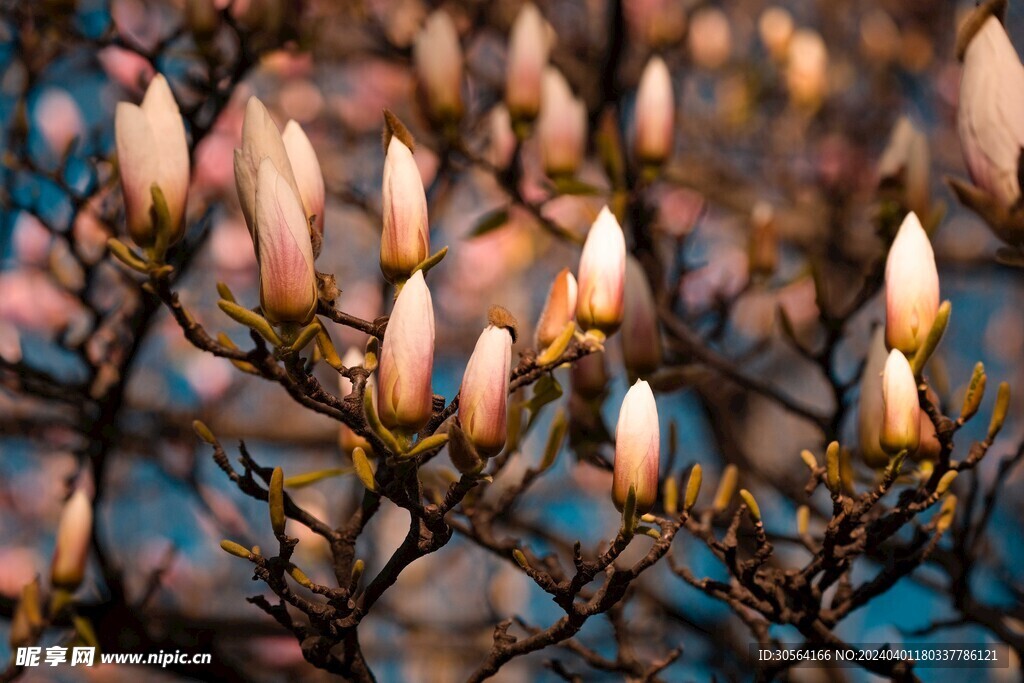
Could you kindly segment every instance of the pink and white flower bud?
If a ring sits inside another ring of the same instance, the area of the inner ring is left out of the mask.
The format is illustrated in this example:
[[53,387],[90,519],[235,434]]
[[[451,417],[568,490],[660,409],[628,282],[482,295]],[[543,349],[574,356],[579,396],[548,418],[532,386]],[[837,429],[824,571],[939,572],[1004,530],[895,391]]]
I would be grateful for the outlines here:
[[506,79],[505,101],[513,121],[523,120],[532,122],[540,110],[543,73],[548,63],[550,47],[549,29],[547,23],[535,5],[530,1],[523,5],[512,26],[509,42]]
[[[357,434],[349,427],[342,423],[339,428],[338,440],[339,446],[344,453],[351,453],[357,446],[367,450],[371,449],[369,443],[361,436]],[[364,361],[364,354],[355,347],[350,347],[341,359],[344,367],[349,368],[361,366]],[[352,393],[354,387],[352,381],[344,375],[339,373],[339,390],[338,397],[344,399]]]
[[1024,145],[1024,70],[1017,53],[999,19],[989,15],[970,39],[963,54],[963,69],[961,77],[957,122],[963,155],[973,182],[1007,207],[1016,203],[1021,195],[1018,172],[1021,149]]
[[549,67],[545,70],[542,88],[542,104],[537,123],[537,133],[545,172],[550,176],[573,175],[578,169],[585,153],[587,132],[587,114],[585,105],[574,96],[564,76],[555,67]]
[[578,272],[579,294],[577,301],[576,318],[581,328],[585,331],[595,329],[609,335],[616,331],[620,325],[623,317],[626,250],[624,235],[615,217],[608,208],[604,207],[591,227],[582,251]]
[[274,167],[297,197],[301,196],[283,138],[269,112],[260,100],[251,96],[247,103],[242,126],[242,146],[234,151],[234,171],[237,191],[241,209],[250,233],[254,233],[256,208],[256,194],[259,171],[263,160],[269,158],[273,163]]
[[260,275],[260,302],[265,317],[273,323],[307,324],[315,314],[318,296],[313,254],[308,225],[300,199],[279,172],[270,158],[264,158],[259,168],[255,198],[254,239]]
[[84,490],[78,488],[65,503],[59,522],[54,553],[51,566],[51,582],[54,586],[73,591],[80,585],[84,577],[91,541],[93,521],[92,503]]
[[675,108],[673,88],[670,73],[663,59],[656,55],[649,60],[642,74],[636,98],[634,149],[639,161],[650,164],[662,164],[672,153],[674,136]]
[[307,217],[312,221],[310,226],[318,235],[323,236],[325,197],[325,184],[320,164],[313,146],[299,124],[293,120],[289,120],[284,129],[282,139],[292,168],[300,199]]
[[128,232],[133,240],[141,246],[150,246],[156,241],[151,187],[155,184],[162,190],[170,215],[170,244],[178,241],[183,235],[190,171],[189,153],[183,121],[177,104],[165,78],[159,73],[152,79],[140,106],[125,102],[118,103],[115,114],[115,140],[124,198]]
[[431,381],[434,345],[434,317],[431,296],[421,271],[416,271],[404,285],[396,301],[385,332],[378,372],[377,410],[382,423],[389,428],[401,428],[416,431],[430,419],[432,405]]
[[918,448],[920,441],[921,415],[917,387],[913,372],[905,356],[897,349],[892,349],[883,369],[882,387],[883,417],[879,443],[886,452],[893,454],[906,450],[913,454]]
[[623,321],[620,335],[624,362],[628,372],[633,376],[640,377],[647,375],[660,367],[662,360],[662,350],[656,305],[647,277],[639,263],[633,257],[628,257],[626,264]]
[[574,318],[575,314],[577,297],[577,283],[575,278],[568,268],[563,268],[556,276],[550,288],[546,302],[538,322],[536,333],[536,344],[539,350],[545,348],[552,344]]
[[450,15],[443,10],[437,10],[428,17],[413,46],[413,60],[422,94],[425,98],[431,117],[437,121],[448,121],[457,120],[462,116],[463,106],[461,90],[463,70],[463,56],[458,34]]
[[465,371],[460,391],[459,417],[462,428],[478,452],[485,457],[496,455],[504,447],[507,436],[507,403],[511,357],[512,336],[507,328],[490,325],[480,335]]
[[380,268],[389,282],[398,283],[408,278],[414,269],[429,256],[429,232],[426,196],[421,176],[411,151],[397,136],[393,136],[388,147],[383,174],[383,227],[380,256]]
[[653,508],[658,492],[660,445],[660,427],[655,397],[647,382],[639,379],[628,391],[622,403],[617,424],[612,495],[616,508],[621,511],[625,505],[630,487],[634,488],[637,512],[642,515]]
[[913,354],[928,335],[936,316],[939,305],[939,282],[933,250],[928,237],[916,215],[911,211],[904,220],[889,251],[885,272],[886,294],[886,340],[889,347],[898,349],[908,355]]

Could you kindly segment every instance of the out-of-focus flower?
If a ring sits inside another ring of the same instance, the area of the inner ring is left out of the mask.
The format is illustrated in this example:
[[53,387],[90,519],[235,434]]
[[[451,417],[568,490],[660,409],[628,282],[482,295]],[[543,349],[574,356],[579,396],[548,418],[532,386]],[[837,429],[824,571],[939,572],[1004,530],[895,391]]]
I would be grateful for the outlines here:
[[749,261],[749,268],[752,273],[768,276],[775,272],[778,262],[779,254],[778,238],[776,232],[774,210],[768,202],[758,201],[754,206],[751,212],[750,223],[750,233],[748,253]]
[[115,138],[129,235],[139,246],[150,246],[156,241],[151,187],[156,184],[163,193],[169,213],[169,244],[182,238],[189,180],[189,155],[183,121],[177,104],[165,78],[159,73],[150,83],[141,105],[124,102],[118,103],[115,114]]
[[85,125],[80,109],[74,98],[65,90],[57,88],[48,88],[40,96],[34,108],[34,115],[38,128],[51,150],[58,155],[62,155],[75,138],[84,133]]
[[280,131],[262,102],[255,97],[250,97],[246,105],[242,128],[242,141],[241,148],[234,151],[234,169],[236,186],[241,209],[250,233],[254,233],[257,183],[259,172],[263,159],[271,159],[274,167],[301,202],[301,196],[289,156]]
[[647,277],[639,263],[633,257],[628,257],[626,262],[623,322],[620,334],[624,363],[631,376],[642,377],[654,371],[662,364],[662,350],[656,305]]
[[576,317],[582,329],[587,330],[597,329],[608,336],[616,331],[621,323],[623,314],[626,247],[623,232],[615,217],[608,208],[604,207],[591,227],[582,251],[578,272],[579,290]]
[[670,73],[663,59],[656,55],[649,60],[642,74],[637,93],[635,118],[636,124],[634,147],[638,159],[644,163],[659,164],[672,154],[675,111],[674,95]]
[[490,163],[498,169],[507,168],[511,161],[515,151],[516,139],[512,127],[511,118],[507,108],[502,103],[492,109],[488,117],[489,125],[488,156]]
[[622,510],[627,498],[630,487],[634,487],[637,513],[642,514],[652,510],[657,497],[660,449],[660,429],[656,401],[648,383],[639,379],[628,391],[621,406],[616,431],[616,435],[612,497],[617,509]]
[[782,7],[772,6],[765,9],[758,20],[758,30],[761,41],[773,59],[780,62],[785,59],[794,30],[793,18],[789,11]]
[[862,457],[868,466],[874,468],[884,467],[889,461],[889,456],[879,443],[884,411],[882,400],[882,375],[888,355],[885,343],[885,331],[880,326],[873,334],[861,378],[858,405],[858,433]]
[[587,112],[583,102],[575,98],[565,77],[555,67],[547,67],[544,72],[542,105],[537,123],[537,133],[545,172],[550,176],[571,175],[578,170],[586,148],[587,124]]
[[429,234],[426,197],[421,176],[411,151],[397,136],[393,136],[389,144],[384,166],[382,194],[383,222],[380,257],[381,271],[390,282],[399,283],[409,278],[413,270],[429,256]]
[[533,2],[527,2],[522,7],[514,22],[510,33],[506,74],[505,102],[513,121],[532,121],[540,110],[543,73],[548,62],[550,47],[549,26]]
[[882,186],[892,186],[898,190],[900,201],[906,208],[927,219],[931,212],[930,165],[930,155],[927,138],[906,116],[901,116],[894,127],[891,136],[879,162],[878,169],[879,181]]
[[633,33],[648,45],[654,47],[667,46],[676,43],[682,38],[686,28],[686,7],[675,0],[633,0],[624,4],[625,18]]
[[416,271],[404,285],[396,301],[385,332],[378,371],[379,387],[377,394],[377,410],[382,423],[389,428],[403,428],[407,430],[419,430],[431,416],[432,400],[431,381],[434,345],[434,317],[431,296],[421,271]]
[[54,586],[71,591],[75,590],[81,583],[84,577],[91,540],[93,520],[92,504],[86,492],[80,488],[75,490],[64,506],[59,522],[54,553],[51,566],[51,581]]
[[435,121],[451,121],[460,119],[463,109],[461,90],[463,68],[463,57],[458,34],[450,15],[443,10],[437,10],[428,17],[422,30],[418,35],[413,46],[413,59],[422,93],[426,100],[428,111]]
[[900,350],[907,355],[913,354],[928,335],[936,316],[939,305],[939,282],[933,250],[928,237],[915,214],[911,211],[904,220],[890,249],[887,259],[885,272],[886,306],[886,341],[889,346]]
[[819,107],[827,93],[828,52],[824,41],[818,32],[808,29],[800,29],[794,33],[789,43],[786,71],[786,82],[791,100],[797,105],[812,109]]
[[546,301],[537,325],[536,334],[536,342],[538,349],[546,348],[555,341],[575,315],[577,296],[577,283],[575,278],[568,268],[563,268],[556,276],[552,284]]
[[692,16],[688,34],[688,46],[691,57],[697,65],[710,70],[718,69],[729,61],[732,51],[732,33],[727,15],[720,8],[708,6],[699,10]]
[[480,454],[486,457],[496,455],[504,447],[507,436],[507,401],[511,360],[512,335],[509,330],[492,324],[487,327],[479,337],[464,374],[460,391],[459,420],[466,435]]
[[312,221],[311,227],[318,235],[323,236],[324,221],[325,185],[320,164],[313,146],[299,124],[293,120],[289,120],[282,134],[282,139],[292,168],[300,199],[306,215]]
[[[370,447],[369,443],[361,436],[357,434],[349,427],[341,422],[339,429],[338,440],[339,446],[344,453],[351,453],[357,446],[369,451]],[[342,358],[342,364],[347,368],[360,367],[364,361],[364,355],[357,347],[350,347]],[[352,393],[353,387],[352,381],[344,375],[339,373],[339,390],[338,397],[344,399]]]
[[905,356],[897,349],[893,349],[886,360],[882,377],[882,392],[883,414],[882,425],[879,440],[881,447],[890,454],[895,454],[903,450],[914,453],[920,444],[920,408],[916,383],[913,372]]
[[314,317],[318,296],[313,254],[308,225],[300,199],[269,158],[263,158],[257,178],[254,232],[254,241],[260,274],[260,302],[264,314],[272,323],[287,323],[306,324]]

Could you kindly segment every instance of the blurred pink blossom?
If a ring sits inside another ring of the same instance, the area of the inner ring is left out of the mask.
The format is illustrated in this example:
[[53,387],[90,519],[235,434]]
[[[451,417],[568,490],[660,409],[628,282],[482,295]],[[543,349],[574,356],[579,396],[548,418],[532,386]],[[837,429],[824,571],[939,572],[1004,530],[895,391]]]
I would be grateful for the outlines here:
[[20,212],[15,222],[13,230],[13,243],[15,256],[20,263],[38,266],[46,263],[49,253],[51,242],[51,234],[35,216],[26,212]]
[[80,109],[72,96],[65,90],[57,88],[47,88],[36,102],[35,113],[36,125],[52,151],[57,154],[63,154],[74,139],[84,133],[85,126]]
[[150,81],[154,73],[152,65],[142,56],[129,50],[114,46],[101,49],[98,53],[97,57],[104,70],[111,79],[130,91],[140,92],[144,91],[144,85]]
[[23,330],[46,332],[51,334],[63,329],[80,309],[80,303],[71,295],[57,287],[49,276],[43,272],[18,268],[0,273],[0,289],[4,294],[0,299],[0,319],[8,320]]

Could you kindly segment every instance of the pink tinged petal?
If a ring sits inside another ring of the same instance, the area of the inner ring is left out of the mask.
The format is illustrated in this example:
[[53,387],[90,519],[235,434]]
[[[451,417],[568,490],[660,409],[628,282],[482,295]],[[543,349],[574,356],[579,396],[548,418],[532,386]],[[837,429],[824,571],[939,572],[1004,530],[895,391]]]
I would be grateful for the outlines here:
[[547,175],[570,175],[576,172],[584,156],[587,131],[586,109],[582,102],[575,98],[564,76],[554,66],[545,69],[542,87],[542,104],[537,122],[537,130],[544,167]]
[[153,222],[151,214],[152,202],[151,185],[159,180],[159,158],[153,151],[156,145],[155,135],[145,114],[140,107],[130,103],[122,102],[117,105],[115,113],[115,141],[125,205],[128,232],[134,241],[141,246],[148,246],[154,243]]
[[583,330],[597,329],[606,334],[612,334],[621,324],[623,314],[626,249],[623,232],[613,214],[605,207],[592,225],[582,251],[578,273],[579,289],[576,317]]
[[575,278],[568,268],[564,268],[555,278],[549,291],[545,305],[538,322],[536,334],[536,341],[538,348],[545,348],[555,341],[569,323],[574,319],[577,299],[577,283]]
[[377,407],[380,418],[384,425],[390,428],[400,427],[409,430],[418,430],[429,420],[432,408],[431,380],[434,348],[434,317],[431,296],[423,277],[422,271],[417,271],[404,285],[396,301],[386,329],[378,372],[380,388],[377,397]]
[[660,449],[660,429],[656,401],[648,383],[639,379],[627,393],[621,405],[616,431],[615,457],[612,496],[616,506],[620,511],[625,503],[631,485],[635,489],[637,509],[641,514],[651,510],[657,498]]
[[541,84],[543,72],[548,62],[550,46],[547,23],[535,5],[528,1],[520,11],[515,20],[510,33],[506,73],[507,73],[505,98],[506,104],[513,119],[531,120],[536,117],[541,105]]
[[64,505],[59,522],[55,547],[51,568],[51,580],[54,585],[73,590],[80,585],[85,572],[91,540],[93,517],[92,504],[84,490],[78,488]]
[[650,163],[661,163],[672,153],[675,109],[673,88],[670,73],[664,61],[656,56],[649,61],[642,74],[637,94],[635,119],[636,123],[635,151],[640,160]]
[[512,339],[507,329],[489,325],[480,336],[465,371],[460,391],[460,402],[459,415],[464,431],[480,453],[489,457],[497,454],[504,447],[507,436],[507,405]]
[[256,228],[260,273],[261,306],[266,317],[273,322],[309,323],[316,309],[317,291],[311,242],[301,203],[269,158],[265,158],[260,166],[256,194]]
[[307,217],[314,217],[313,228],[318,234],[323,235],[325,196],[325,184],[320,164],[313,146],[299,124],[292,119],[286,124],[282,137],[291,165]]
[[461,85],[463,69],[463,57],[457,31],[449,13],[438,9],[428,17],[422,30],[418,35],[413,46],[413,60],[419,82],[433,116],[439,118],[458,117],[462,110]]
[[904,449],[913,454],[918,448],[920,441],[920,407],[916,382],[910,365],[906,358],[898,349],[894,349],[889,355],[884,368],[882,385],[883,409],[883,417],[880,444],[888,453],[895,454]]
[[939,282],[933,250],[928,237],[915,214],[911,212],[907,216],[900,228],[888,254],[885,273],[886,291],[886,341],[890,347],[899,349],[906,354],[913,354],[930,331],[939,307]]
[[623,322],[620,334],[624,361],[627,369],[633,376],[643,376],[655,371],[662,363],[662,349],[655,302],[647,277],[639,263],[633,257],[628,257],[626,265]]
[[255,193],[259,168],[264,158],[269,158],[297,197],[301,197],[281,134],[265,106],[255,97],[250,97],[247,103],[242,128],[242,150],[236,151],[235,164],[236,186],[238,190],[240,204],[247,224],[253,231],[255,212]]
[[411,151],[396,137],[391,137],[383,170],[382,195],[383,227],[380,256],[381,270],[390,282],[397,282],[409,277],[415,267],[429,256],[429,234],[426,197],[423,182]]
[[183,233],[190,172],[189,152],[183,120],[172,92],[165,78],[158,73],[150,83],[141,105],[154,135],[155,147],[147,151],[159,160],[159,173],[158,182],[167,202],[175,232],[172,241],[176,241]]

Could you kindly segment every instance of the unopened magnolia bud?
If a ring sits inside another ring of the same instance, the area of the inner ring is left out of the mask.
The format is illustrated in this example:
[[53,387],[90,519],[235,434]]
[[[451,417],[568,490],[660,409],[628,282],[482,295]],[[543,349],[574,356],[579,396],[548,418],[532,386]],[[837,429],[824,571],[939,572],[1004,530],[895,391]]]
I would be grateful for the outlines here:
[[289,120],[282,134],[282,139],[291,165],[301,202],[311,230],[322,236],[324,227],[325,195],[325,184],[321,168],[314,147],[300,125],[293,120]]
[[1008,411],[1010,400],[1010,385],[1006,382],[1001,382],[998,388],[996,400],[989,426],[987,438],[991,441],[997,436],[1003,425]]
[[879,162],[878,169],[879,180],[883,187],[889,186],[898,190],[901,204],[918,215],[927,218],[931,212],[931,198],[930,155],[927,138],[906,116],[901,116],[897,121],[886,147]]
[[651,373],[660,367],[662,360],[662,346],[656,304],[646,275],[639,263],[633,257],[627,257],[625,277],[623,320],[620,336],[624,363],[631,376],[642,377]]
[[64,505],[60,518],[51,568],[51,582],[54,586],[73,592],[81,583],[84,577],[92,535],[93,517],[92,503],[85,491],[79,488],[71,496]]
[[810,29],[800,29],[793,34],[788,46],[786,73],[786,82],[791,100],[799,106],[815,110],[827,96],[828,84],[828,51],[824,41],[820,34]]
[[536,336],[536,344],[539,349],[547,348],[560,336],[568,323],[574,320],[577,297],[577,283],[575,278],[568,268],[564,268],[556,276],[552,284],[546,301],[537,325]]
[[429,234],[426,197],[421,176],[410,149],[396,136],[392,136],[388,146],[383,175],[383,231],[381,240],[380,263],[383,274],[391,283],[398,283],[410,277],[414,269],[429,257]]
[[858,404],[858,432],[860,449],[863,460],[869,467],[880,469],[888,465],[890,456],[881,446],[880,437],[883,415],[882,388],[882,374],[888,354],[885,344],[885,330],[879,326],[873,333],[864,367],[862,371]]
[[532,121],[540,111],[542,82],[544,70],[548,63],[550,41],[548,25],[535,5],[530,1],[523,5],[516,18],[510,32],[506,72],[505,102],[513,121]]
[[655,165],[663,163],[671,154],[673,149],[673,136],[675,125],[675,104],[671,76],[663,58],[656,56],[650,59],[645,67],[640,80],[636,98],[634,149],[638,160],[643,163]]
[[[157,229],[167,230],[167,244],[173,244],[182,237],[190,175],[189,154],[184,125],[178,106],[165,78],[158,73],[150,83],[140,106],[121,101],[117,106],[115,116],[115,139],[129,235],[139,246],[147,247],[157,243]],[[157,226],[157,216],[154,210],[153,185],[158,187],[166,203],[169,225]]]
[[916,382],[909,363],[906,358],[898,349],[894,349],[889,355],[884,367],[882,392],[883,408],[882,430],[880,436],[880,444],[885,451],[893,455],[905,450],[909,453],[915,453],[920,443],[920,407]]
[[450,15],[443,10],[438,10],[429,15],[413,46],[413,60],[421,92],[431,118],[436,122],[456,121],[461,117],[463,109],[461,90],[463,67],[463,57],[458,34]]
[[984,395],[987,378],[985,372],[983,363],[979,362],[975,365],[968,387],[965,394],[960,416],[960,420],[965,422],[973,417],[977,412]]
[[269,159],[297,199],[301,197],[287,149],[280,131],[263,103],[255,97],[250,97],[247,103],[243,121],[241,148],[234,150],[234,172],[237,192],[241,209],[247,225],[255,241],[256,199],[259,172],[264,159]]
[[586,331],[596,329],[608,336],[616,331],[621,323],[623,314],[626,247],[623,232],[617,220],[608,207],[604,207],[591,227],[582,251],[578,272],[579,291],[577,301],[576,318],[581,328]]
[[762,521],[760,507],[751,493],[745,489],[741,489],[739,494],[744,503],[748,507],[748,512],[752,520],[756,523]]
[[684,501],[684,510],[688,512],[692,509],[696,502],[699,495],[702,483],[702,468],[700,464],[694,464],[687,482]]
[[612,496],[617,509],[623,510],[631,486],[635,492],[637,514],[644,514],[652,509],[657,498],[660,449],[660,431],[657,407],[654,396],[648,383],[639,379],[627,393],[621,406],[617,425]]
[[433,364],[434,340],[434,316],[431,296],[421,271],[417,271],[404,285],[396,301],[385,332],[378,370],[377,412],[383,425],[392,429],[398,427],[414,431],[422,427],[430,418],[432,407],[431,379]]
[[507,401],[511,360],[512,335],[508,329],[491,325],[486,328],[480,336],[467,365],[460,390],[459,413],[460,424],[477,451],[486,458],[495,455],[504,447],[507,437]]
[[939,282],[932,245],[915,213],[911,212],[905,218],[889,251],[885,271],[886,309],[886,342],[890,348],[898,349],[907,355],[912,355],[925,340],[931,329],[939,308]]
[[730,464],[723,470],[713,502],[712,509],[715,513],[719,513],[727,508],[736,490],[738,479],[738,469],[735,464]]
[[261,307],[265,317],[272,323],[285,323],[308,324],[314,317],[318,300],[318,293],[311,239],[307,220],[300,199],[270,158],[264,158],[258,169],[253,230],[259,270]]
[[576,173],[583,159],[586,148],[587,130],[587,112],[584,103],[574,96],[564,76],[555,67],[546,67],[542,83],[542,104],[537,122],[537,132],[544,169],[549,176],[570,176]]
[[762,43],[772,58],[777,61],[783,61],[786,57],[790,41],[794,31],[794,20],[789,11],[784,8],[776,6],[772,6],[765,9],[758,20],[758,32]]

